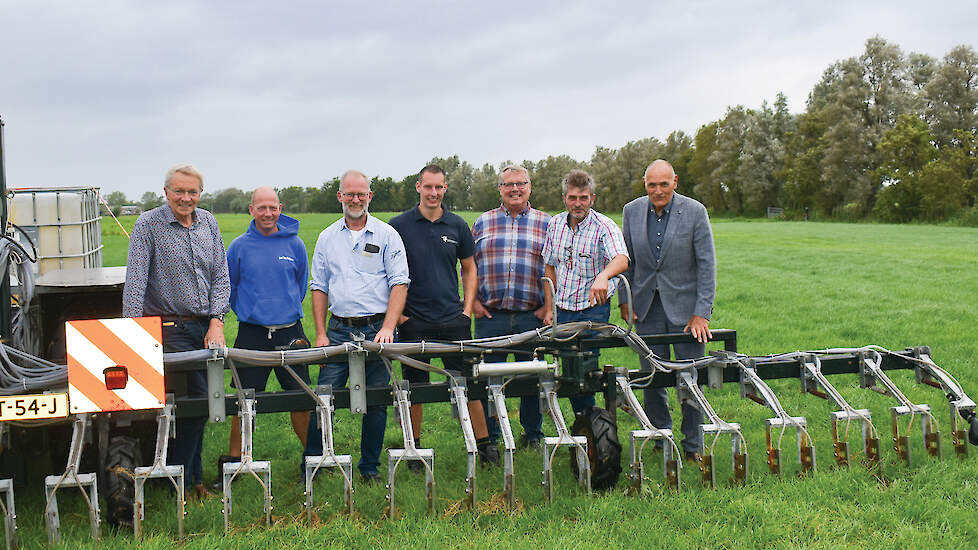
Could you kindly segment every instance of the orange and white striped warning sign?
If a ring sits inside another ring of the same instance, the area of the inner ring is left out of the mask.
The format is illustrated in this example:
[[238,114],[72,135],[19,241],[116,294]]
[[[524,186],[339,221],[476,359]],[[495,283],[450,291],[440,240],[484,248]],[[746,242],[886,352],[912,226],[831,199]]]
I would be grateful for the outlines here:
[[[163,408],[165,401],[161,318],[156,317],[70,321],[66,322],[66,340],[69,406],[72,413],[80,413]],[[106,369],[118,372],[120,366],[125,368],[127,379],[122,389],[108,389],[106,381]]]

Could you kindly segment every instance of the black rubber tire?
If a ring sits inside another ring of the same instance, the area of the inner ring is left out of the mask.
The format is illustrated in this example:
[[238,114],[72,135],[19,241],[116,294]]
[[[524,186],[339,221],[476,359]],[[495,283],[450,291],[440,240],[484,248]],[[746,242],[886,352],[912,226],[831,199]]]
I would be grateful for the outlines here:
[[[618,438],[616,422],[608,411],[603,408],[593,407],[586,413],[577,415],[571,430],[573,435],[584,435],[587,439],[587,447],[591,471],[591,485],[593,490],[600,491],[610,489],[616,485],[621,471],[621,454],[622,448]],[[579,473],[576,449],[571,448],[570,459],[571,469],[576,478]]]
[[117,435],[110,439],[107,450],[105,478],[105,496],[107,507],[106,520],[110,526],[131,529],[133,525],[134,495],[134,468],[140,464],[140,449],[139,442],[135,437]]

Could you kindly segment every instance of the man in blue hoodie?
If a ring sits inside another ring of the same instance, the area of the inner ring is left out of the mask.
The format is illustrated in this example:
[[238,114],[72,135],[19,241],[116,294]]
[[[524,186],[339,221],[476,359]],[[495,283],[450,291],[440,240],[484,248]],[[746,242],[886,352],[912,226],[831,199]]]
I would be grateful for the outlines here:
[[[254,218],[247,231],[233,240],[228,249],[227,256],[231,288],[230,305],[240,322],[235,343],[236,348],[269,351],[309,346],[301,322],[303,314],[302,303],[308,287],[308,257],[304,243],[297,234],[299,221],[281,213],[281,205],[275,191],[269,187],[260,187],[253,192],[249,211]],[[265,389],[272,367],[249,367],[238,370],[241,386],[261,391]],[[233,416],[229,441],[229,456],[219,458],[219,474],[224,461],[239,461],[241,450],[239,419]],[[310,412],[294,410],[291,414],[292,427],[304,447]],[[299,390],[300,386],[284,367],[275,367],[276,378],[284,390]],[[309,383],[308,366],[293,366],[305,383]]]

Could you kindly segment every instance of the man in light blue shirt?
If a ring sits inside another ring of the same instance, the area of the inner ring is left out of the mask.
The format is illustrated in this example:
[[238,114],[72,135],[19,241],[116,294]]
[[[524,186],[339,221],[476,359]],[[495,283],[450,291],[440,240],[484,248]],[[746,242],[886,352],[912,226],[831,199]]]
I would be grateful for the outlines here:
[[[390,226],[366,213],[372,196],[368,178],[361,172],[350,170],[341,177],[337,198],[342,204],[344,216],[321,232],[315,247],[311,267],[312,311],[316,334],[315,343],[316,347],[342,344],[353,340],[355,333],[379,343],[393,343],[395,327],[403,311],[410,279],[404,246],[398,233]],[[362,420],[361,455],[358,465],[362,481],[371,482],[379,481],[378,467],[386,422],[386,406],[369,406]],[[318,385],[330,384],[335,388],[343,387],[347,382],[349,367],[346,357],[328,361],[319,371]],[[365,373],[367,386],[382,386],[389,383],[389,376],[383,362],[375,359],[366,361]],[[320,429],[314,415],[310,422],[305,456],[322,455]],[[325,319],[328,309],[331,313],[328,326]]]

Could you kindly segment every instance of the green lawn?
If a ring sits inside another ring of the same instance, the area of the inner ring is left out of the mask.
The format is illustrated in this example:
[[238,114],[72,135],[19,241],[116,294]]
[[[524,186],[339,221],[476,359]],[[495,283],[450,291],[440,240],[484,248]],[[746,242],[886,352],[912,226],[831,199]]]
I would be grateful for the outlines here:
[[[807,416],[817,451],[818,473],[798,478],[793,451],[786,436],[784,478],[769,475],[763,458],[765,408],[740,398],[736,384],[706,393],[723,418],[741,423],[751,452],[749,485],[733,489],[724,482],[716,492],[700,486],[696,469],[685,469],[682,495],[667,494],[659,485],[661,464],[648,460],[649,490],[641,496],[626,496],[624,477],[616,489],[590,500],[578,492],[569,474],[565,453],[559,458],[556,501],[545,505],[540,484],[540,455],[524,451],[516,456],[518,513],[504,513],[488,499],[501,487],[501,469],[479,469],[480,509],[453,514],[463,495],[464,447],[447,405],[432,405],[426,415],[425,444],[436,448],[437,515],[426,516],[421,479],[404,472],[398,479],[399,521],[384,520],[385,490],[381,486],[356,488],[357,515],[352,518],[341,514],[341,481],[336,475],[317,480],[318,524],[312,529],[304,527],[298,469],[299,446],[284,414],[259,417],[255,454],[274,463],[275,527],[262,528],[260,493],[255,482],[243,482],[235,492],[235,534],[223,537],[220,499],[187,506],[188,548],[257,548],[450,546],[479,547],[660,547],[755,548],[759,547],[970,548],[978,536],[974,515],[978,501],[978,448],[964,461],[953,457],[945,398],[936,389],[916,385],[909,370],[892,375],[909,399],[931,405],[941,426],[945,459],[924,458],[919,428],[912,433],[917,464],[908,468],[897,460],[888,440],[890,399],[858,388],[856,376],[836,376],[832,380],[853,406],[870,408],[882,437],[883,466],[875,476],[860,466],[844,471],[832,469],[829,403],[801,393],[796,379],[770,382],[789,414]],[[737,329],[740,351],[756,355],[788,351],[875,344],[894,349],[930,344],[935,360],[956,376],[972,397],[978,397],[978,345],[974,309],[978,283],[978,228],[787,222],[717,221],[714,225],[719,267],[718,293],[712,326]],[[172,548],[175,528],[170,495],[160,487],[150,489],[146,547]],[[18,520],[22,542],[31,546],[44,544],[41,486],[18,493]],[[62,500],[62,534],[66,545],[92,547],[80,497]],[[204,456],[205,478],[214,479],[216,457],[227,449],[227,425],[209,426]],[[359,423],[343,410],[337,415],[337,451],[358,454]],[[110,220],[103,220],[106,265],[124,264],[126,239]],[[311,253],[318,232],[339,215],[302,215],[302,235]],[[249,218],[243,214],[219,216],[226,243],[244,230]],[[622,349],[603,354],[603,362],[637,367],[637,358]],[[105,543],[115,547],[131,544],[131,533],[105,533]],[[719,480],[729,476],[729,448],[718,453]],[[387,441],[400,441],[400,433],[390,414]],[[636,425],[620,413],[622,439]],[[519,435],[515,400],[509,410]],[[228,338],[233,341],[236,322],[227,324]],[[307,311],[306,331],[312,337],[312,324]]]

